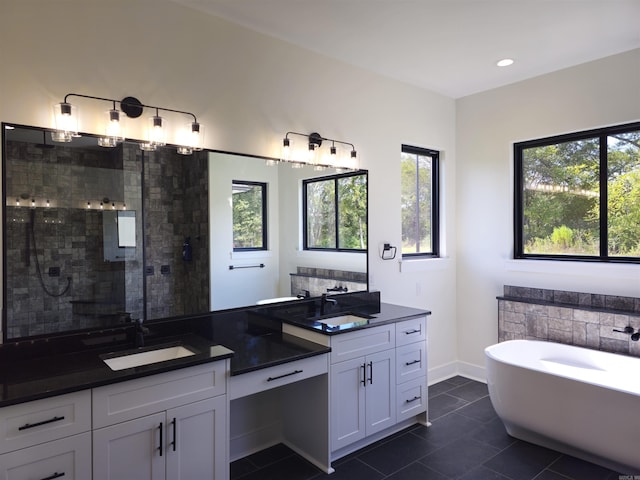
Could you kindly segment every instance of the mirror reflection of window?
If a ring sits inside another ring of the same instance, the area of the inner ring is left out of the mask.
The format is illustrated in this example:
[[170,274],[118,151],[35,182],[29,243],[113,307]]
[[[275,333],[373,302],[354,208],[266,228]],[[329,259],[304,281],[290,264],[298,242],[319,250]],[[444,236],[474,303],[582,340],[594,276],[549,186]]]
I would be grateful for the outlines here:
[[233,251],[267,250],[267,184],[261,182],[241,181],[233,180],[232,185],[233,236]]
[[309,179],[303,181],[304,219],[305,228],[304,233],[304,250],[365,251],[367,248],[367,178],[366,173],[352,173],[320,178]]

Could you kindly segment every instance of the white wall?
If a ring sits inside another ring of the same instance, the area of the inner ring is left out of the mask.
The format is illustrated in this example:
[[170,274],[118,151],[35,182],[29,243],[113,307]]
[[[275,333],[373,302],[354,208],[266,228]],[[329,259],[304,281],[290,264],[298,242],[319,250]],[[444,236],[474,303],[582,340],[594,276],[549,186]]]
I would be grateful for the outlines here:
[[[51,106],[71,92],[119,99],[132,94],[144,103],[194,112],[206,127],[206,147],[269,156],[278,156],[285,131],[313,132],[356,144],[362,167],[369,170],[370,213],[369,236],[372,252],[370,263],[372,285],[381,291],[383,301],[431,309],[429,362],[432,369],[448,370],[456,363],[455,230],[455,103],[452,99],[365,72],[163,0],[67,0],[63,1],[3,0],[0,4],[0,121],[51,128]],[[376,255],[376,246],[383,241],[400,245],[400,145],[404,143],[441,150],[443,159],[444,249],[449,258],[415,267],[411,273],[405,264],[401,273],[397,261],[383,261]],[[75,101],[83,115],[82,132],[100,133],[98,115],[107,108],[101,102]],[[142,127],[134,127],[128,137],[142,138]]]
[[640,268],[636,265],[588,265],[576,262],[540,262],[511,260],[513,253],[513,171],[512,146],[514,142],[640,120],[640,50],[635,50],[457,100],[457,233],[458,355],[463,368],[481,370],[484,364],[483,348],[497,341],[497,297],[505,284],[628,296],[640,296]]

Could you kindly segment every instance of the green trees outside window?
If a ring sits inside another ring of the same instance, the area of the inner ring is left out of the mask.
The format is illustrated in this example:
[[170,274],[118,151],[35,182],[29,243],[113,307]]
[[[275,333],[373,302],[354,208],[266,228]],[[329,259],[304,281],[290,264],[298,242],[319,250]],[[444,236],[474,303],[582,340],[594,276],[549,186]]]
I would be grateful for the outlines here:
[[632,261],[640,260],[640,124],[632,124],[515,144],[514,149],[516,180],[515,258],[537,257]]
[[304,249],[310,249],[357,251],[367,251],[367,173],[357,172],[348,174],[303,180],[304,195]]
[[402,233],[402,253],[403,257],[412,256],[438,256],[438,240],[439,236],[438,213],[438,172],[439,152],[431,150],[403,145],[401,155],[401,211]]

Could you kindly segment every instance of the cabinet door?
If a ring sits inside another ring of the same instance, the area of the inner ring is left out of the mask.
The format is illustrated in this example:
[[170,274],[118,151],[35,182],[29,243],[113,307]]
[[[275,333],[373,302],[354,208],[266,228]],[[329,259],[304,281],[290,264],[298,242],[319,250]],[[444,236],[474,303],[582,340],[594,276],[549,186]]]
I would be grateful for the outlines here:
[[396,405],[395,350],[391,349],[366,356],[366,369],[367,373],[366,382],[366,435],[370,435],[396,424]]
[[163,444],[166,437],[165,413],[163,412],[95,430],[93,434],[93,480],[165,480],[165,455]]
[[353,359],[331,365],[330,382],[331,387],[330,404],[331,442],[331,450],[335,451],[365,437],[365,366],[365,357]]
[[165,443],[167,458],[167,479],[172,480],[211,479],[223,480],[228,478],[227,445],[225,439],[226,399],[224,395],[176,408],[167,411],[167,433]]
[[48,442],[32,447],[19,450],[0,456],[0,480],[23,480],[60,478],[64,480],[85,480],[91,478],[91,434],[87,432],[66,438]]

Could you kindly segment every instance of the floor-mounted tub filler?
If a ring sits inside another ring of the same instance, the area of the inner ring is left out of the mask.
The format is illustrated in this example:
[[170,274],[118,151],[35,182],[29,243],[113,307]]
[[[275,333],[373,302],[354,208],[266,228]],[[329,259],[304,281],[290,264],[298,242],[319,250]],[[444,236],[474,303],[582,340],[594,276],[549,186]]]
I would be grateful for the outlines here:
[[606,467],[624,474],[640,474],[640,358],[631,357],[578,347],[549,342],[529,340],[510,340],[487,347],[485,351],[488,386],[490,397],[497,414],[502,419],[509,434],[519,439],[547,447]]

